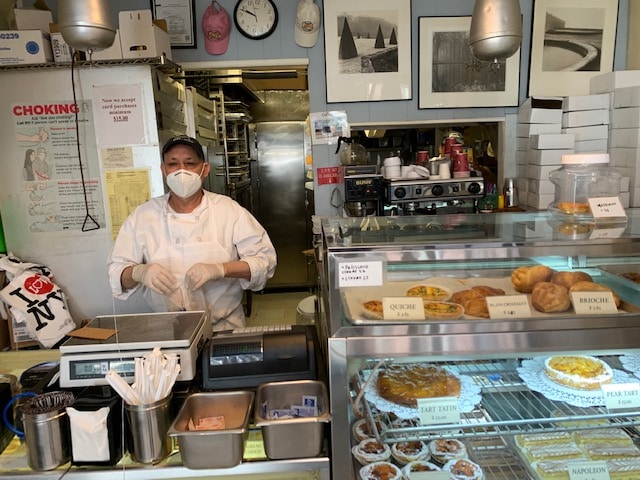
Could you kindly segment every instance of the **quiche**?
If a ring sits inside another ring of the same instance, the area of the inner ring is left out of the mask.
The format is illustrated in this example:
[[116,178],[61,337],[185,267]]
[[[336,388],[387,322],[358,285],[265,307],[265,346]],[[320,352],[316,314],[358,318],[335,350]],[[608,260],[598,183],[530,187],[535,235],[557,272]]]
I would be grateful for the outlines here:
[[370,300],[362,303],[364,317],[367,318],[377,320],[384,320],[383,309],[383,304],[382,300]]
[[460,304],[448,302],[432,301],[424,301],[424,310],[426,319],[441,320],[451,320],[460,318],[464,313],[464,308]]
[[611,368],[603,361],[595,357],[575,355],[573,356],[554,356],[550,357],[545,360],[545,372],[548,378],[552,381],[566,387],[583,390],[594,390],[599,389],[601,385],[611,383],[613,378],[613,373]]
[[436,301],[442,301],[446,300],[450,298],[452,293],[451,291],[443,287],[434,285],[430,285],[416,285],[409,288],[406,292],[406,296],[411,297],[421,297],[425,300]]

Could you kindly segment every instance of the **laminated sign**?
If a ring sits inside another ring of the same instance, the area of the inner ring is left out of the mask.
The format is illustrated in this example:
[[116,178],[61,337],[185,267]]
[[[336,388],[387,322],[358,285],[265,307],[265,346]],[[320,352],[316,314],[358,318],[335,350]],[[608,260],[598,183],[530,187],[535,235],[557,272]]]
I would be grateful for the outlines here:
[[5,257],[0,260],[0,268],[5,269],[11,280],[7,286],[0,291],[0,296],[10,307],[18,323],[26,322],[29,333],[45,348],[50,348],[76,327],[75,323],[71,317],[67,308],[63,291],[51,280],[51,273],[49,269],[41,265],[20,262],[14,257]]

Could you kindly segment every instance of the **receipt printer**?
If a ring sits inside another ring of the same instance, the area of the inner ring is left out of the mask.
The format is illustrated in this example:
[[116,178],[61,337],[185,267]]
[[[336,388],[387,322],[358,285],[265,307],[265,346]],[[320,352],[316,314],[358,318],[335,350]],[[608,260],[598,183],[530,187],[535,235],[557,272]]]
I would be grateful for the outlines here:
[[215,334],[205,347],[202,356],[202,367],[203,389],[253,388],[265,382],[303,380],[317,380],[317,363],[318,337],[313,325],[291,325],[284,329],[250,331],[243,329]]

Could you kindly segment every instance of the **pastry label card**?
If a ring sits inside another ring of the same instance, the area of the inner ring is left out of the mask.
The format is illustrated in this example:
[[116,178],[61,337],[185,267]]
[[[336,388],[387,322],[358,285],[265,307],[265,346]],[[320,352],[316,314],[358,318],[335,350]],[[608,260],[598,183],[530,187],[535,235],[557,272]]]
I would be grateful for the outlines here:
[[584,462],[568,462],[567,467],[570,480],[611,480],[607,466],[606,461],[586,461]]
[[439,397],[437,398],[423,398],[417,400],[418,413],[421,425],[450,424],[455,424],[460,422],[460,412],[458,408],[458,397]]
[[410,472],[410,480],[450,480],[451,476],[450,476],[449,472],[439,471],[434,471],[430,472]]
[[422,297],[383,297],[383,315],[385,320],[425,320],[424,303]]
[[588,201],[590,209],[596,221],[601,220],[606,220],[628,218],[619,197],[615,197],[597,197],[589,198]]
[[640,408],[640,383],[615,383],[613,384],[606,384],[601,387],[604,395],[605,405],[609,411],[613,410],[630,409],[636,410]]
[[572,304],[577,315],[610,314],[614,314],[619,313],[615,303],[613,295],[611,292],[571,292]]
[[338,266],[338,285],[340,288],[345,287],[379,286],[383,285],[383,261],[367,261],[365,262],[340,262]]
[[486,297],[487,306],[489,311],[490,318],[525,318],[531,316],[531,309],[526,295],[509,295],[505,296],[496,296]]

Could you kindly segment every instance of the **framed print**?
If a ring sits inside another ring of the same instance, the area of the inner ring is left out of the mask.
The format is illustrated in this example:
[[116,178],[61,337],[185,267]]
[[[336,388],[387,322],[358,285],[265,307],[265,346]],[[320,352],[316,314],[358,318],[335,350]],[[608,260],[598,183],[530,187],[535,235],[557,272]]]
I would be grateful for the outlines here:
[[172,48],[196,48],[196,43],[195,24],[194,20],[195,16],[195,0],[152,0],[152,13],[154,19],[165,19],[167,23],[167,27]]
[[529,96],[554,96],[585,95],[590,93],[590,79],[594,76],[612,71],[617,23],[618,7],[618,0],[536,0],[534,6],[529,85]]
[[324,0],[325,51],[327,103],[394,100],[407,100],[412,98],[411,79],[411,0],[397,0],[393,2],[386,0]]
[[437,108],[510,106],[518,106],[520,49],[512,56],[496,63],[480,61],[474,57],[468,44],[471,17],[419,17],[419,98],[418,109]]

